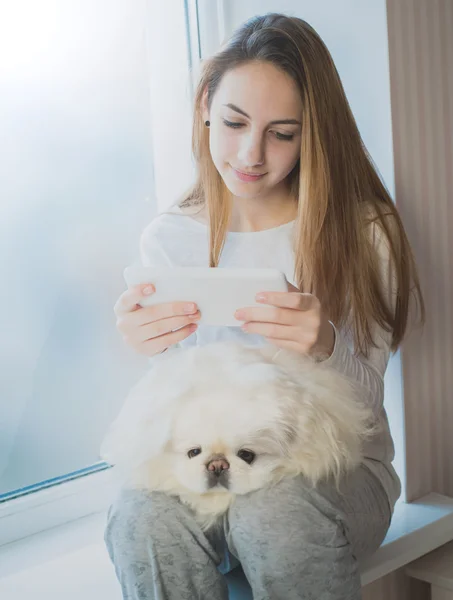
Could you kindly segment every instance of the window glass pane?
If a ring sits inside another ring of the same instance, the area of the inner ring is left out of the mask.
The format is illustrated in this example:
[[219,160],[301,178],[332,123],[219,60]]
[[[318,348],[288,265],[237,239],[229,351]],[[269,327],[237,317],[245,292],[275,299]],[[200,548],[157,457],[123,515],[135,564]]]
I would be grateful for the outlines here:
[[100,441],[132,384],[137,380],[147,361],[127,348],[115,328],[114,303],[125,287],[122,269],[137,258],[139,233],[155,212],[154,206],[146,6],[143,0],[17,0],[2,3],[0,11],[0,134],[2,141],[0,164],[1,197],[0,210],[0,238],[2,289],[0,304],[0,390],[0,495],[88,467],[98,462]]

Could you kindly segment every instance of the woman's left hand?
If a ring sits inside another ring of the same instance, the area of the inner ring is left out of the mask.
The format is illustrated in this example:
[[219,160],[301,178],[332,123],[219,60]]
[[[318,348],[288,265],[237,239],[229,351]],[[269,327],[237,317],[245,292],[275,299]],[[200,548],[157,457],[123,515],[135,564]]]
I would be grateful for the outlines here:
[[270,342],[281,348],[292,350],[305,355],[319,356],[323,358],[329,357],[333,352],[335,341],[334,329],[322,309],[319,299],[312,294],[302,293],[288,282],[288,292],[262,292],[256,296],[256,300],[272,306],[250,307],[237,310],[234,315],[238,320],[245,321],[242,329],[247,332],[263,335]]

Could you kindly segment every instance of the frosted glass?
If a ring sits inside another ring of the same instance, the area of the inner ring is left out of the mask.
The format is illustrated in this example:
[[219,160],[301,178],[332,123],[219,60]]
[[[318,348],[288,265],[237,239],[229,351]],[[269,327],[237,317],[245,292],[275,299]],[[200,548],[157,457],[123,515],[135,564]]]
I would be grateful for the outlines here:
[[125,286],[122,276],[123,268],[137,258],[140,229],[155,214],[152,156],[146,2],[139,0],[16,0],[0,4],[0,183],[0,240],[2,291],[0,298],[0,495],[98,463],[100,440],[128,390],[145,368],[146,360],[127,349],[115,328],[114,303]]

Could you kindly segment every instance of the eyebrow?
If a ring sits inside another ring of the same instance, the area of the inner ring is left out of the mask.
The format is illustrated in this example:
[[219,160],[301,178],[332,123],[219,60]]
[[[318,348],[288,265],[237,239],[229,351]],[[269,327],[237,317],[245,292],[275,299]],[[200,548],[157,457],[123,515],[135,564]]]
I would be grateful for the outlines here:
[[[281,120],[275,120],[270,122],[269,124],[271,125],[282,124],[286,124],[301,125],[301,122],[295,119],[285,119]],[[235,105],[231,103],[230,103],[222,105],[228,107],[237,112],[250,119],[250,116],[244,111]]]

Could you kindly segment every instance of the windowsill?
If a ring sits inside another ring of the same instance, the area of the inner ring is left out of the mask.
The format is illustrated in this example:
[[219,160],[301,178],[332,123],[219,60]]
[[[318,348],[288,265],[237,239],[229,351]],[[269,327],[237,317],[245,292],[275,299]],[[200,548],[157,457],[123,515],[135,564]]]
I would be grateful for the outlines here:
[[392,523],[388,533],[383,543],[376,553],[362,565],[362,586],[366,585],[380,578],[440,546],[453,540],[453,499],[433,492],[411,503],[398,502],[395,507]]
[[47,531],[93,514],[105,511],[111,502],[113,496],[118,487],[114,467],[97,472],[13,499],[0,504],[0,551],[4,544],[9,544],[22,539],[31,539],[36,534]]
[[122,600],[121,591],[103,541],[103,534],[107,514],[103,512],[87,516],[19,540],[0,547],[0,598],[11,600],[26,600],[37,597],[44,597],[48,600],[81,600]]
[[[106,513],[101,512],[65,524],[0,547],[0,596],[12,600],[27,600],[32,597],[42,596],[49,600],[78,600],[82,597],[86,600],[121,600],[121,591],[103,541]],[[453,499],[433,493],[411,504],[397,503],[391,528],[382,546],[362,568],[362,584],[367,584],[453,539]]]

